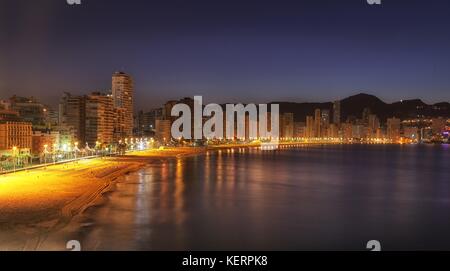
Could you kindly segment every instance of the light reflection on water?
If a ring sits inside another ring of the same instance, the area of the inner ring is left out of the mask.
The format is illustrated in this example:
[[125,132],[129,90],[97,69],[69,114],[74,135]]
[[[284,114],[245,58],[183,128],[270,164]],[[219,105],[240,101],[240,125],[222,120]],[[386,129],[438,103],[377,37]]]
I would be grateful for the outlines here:
[[450,224],[449,149],[442,146],[379,146],[352,145],[348,146],[304,147],[265,152],[255,149],[222,150],[199,156],[163,161],[126,176],[119,180],[114,190],[106,195],[103,203],[90,208],[59,233],[49,237],[48,242],[53,244],[57,241],[75,239],[80,240],[84,249],[115,250],[254,250],[357,249],[364,250],[366,242],[373,239],[380,240],[384,249],[450,249]]

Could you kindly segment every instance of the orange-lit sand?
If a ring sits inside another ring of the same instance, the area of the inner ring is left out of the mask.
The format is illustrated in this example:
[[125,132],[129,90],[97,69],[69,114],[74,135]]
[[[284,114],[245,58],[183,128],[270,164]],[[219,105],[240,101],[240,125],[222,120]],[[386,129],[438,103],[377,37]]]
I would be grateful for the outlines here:
[[[204,152],[203,148],[196,149],[190,148],[178,148],[174,149],[155,150],[129,153],[125,156],[119,157],[98,158],[51,166],[4,175],[0,175],[0,249],[27,250],[33,250],[39,238],[47,232],[57,230],[67,224],[73,216],[80,213],[92,203],[111,183],[114,179],[129,172],[134,171],[144,166],[151,161],[195,154]],[[22,240],[28,240],[25,244]]]

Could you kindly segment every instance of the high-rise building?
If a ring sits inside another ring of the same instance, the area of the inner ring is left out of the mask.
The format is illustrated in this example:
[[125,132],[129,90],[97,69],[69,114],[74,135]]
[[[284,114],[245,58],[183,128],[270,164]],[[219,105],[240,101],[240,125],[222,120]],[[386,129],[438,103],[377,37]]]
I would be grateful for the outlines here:
[[115,140],[119,140],[122,138],[131,137],[133,130],[133,80],[130,76],[123,72],[117,72],[112,75],[112,91],[113,105],[115,109],[116,118],[115,121],[114,134]]
[[50,129],[51,128],[58,125],[59,119],[59,112],[58,110],[50,109],[49,107],[46,122],[46,127]]
[[15,95],[10,98],[10,109],[18,112],[22,120],[28,122],[32,123],[33,127],[38,128],[45,128],[48,111],[48,108],[42,104],[38,102],[36,98],[32,97],[20,97]]
[[[144,124],[148,127],[149,131],[153,131],[154,132],[157,118],[158,119],[161,119],[163,114],[163,112],[162,108],[157,108],[151,110],[144,115]],[[145,129],[144,130],[145,132]]]
[[321,117],[322,121],[321,121],[324,126],[327,127],[330,123],[330,111],[327,109],[325,109],[321,111]]
[[328,131],[330,123],[330,111],[327,109],[323,109],[321,112],[321,135],[322,137],[326,137],[328,135]]
[[341,102],[339,101],[335,101],[333,104],[333,123],[337,125],[339,127],[341,120]]
[[302,138],[306,137],[306,123],[304,122],[294,122],[294,137]]
[[68,93],[62,98],[59,107],[59,125],[55,129],[59,131],[64,131],[70,138],[70,130],[74,133],[73,141],[79,143],[83,148],[87,143],[90,146],[95,146],[96,142],[109,144],[114,142],[113,134],[114,130],[115,112],[113,105],[113,100],[111,94],[106,94],[98,92],[91,93],[93,94],[81,96],[74,96]]
[[357,139],[362,139],[366,138],[366,130],[364,125],[360,124],[355,124],[353,125],[352,126],[352,138]]
[[174,119],[171,115],[171,111],[174,106],[179,102],[175,100],[171,100],[167,102],[164,105],[162,119],[170,120]]
[[[258,138],[258,123],[259,123],[257,119],[251,119],[249,114],[246,114],[244,120],[245,118],[245,123],[244,127],[245,133],[245,140],[248,141],[254,140]],[[207,120],[211,118],[209,117],[204,117],[203,120],[203,126]],[[236,129],[235,131],[235,135],[237,135],[237,131]],[[237,125],[236,128],[237,129]]]
[[[108,144],[113,143],[113,139],[114,119],[113,101],[110,94],[105,94],[98,92],[96,92],[86,96],[85,101],[86,102],[85,109],[86,109],[85,116],[85,142],[91,146],[95,146],[96,142],[103,144]],[[79,144],[85,144],[83,142]]]
[[165,120],[169,120],[171,124],[179,117],[173,116],[171,116],[171,111],[173,107],[177,104],[184,104],[188,106],[189,106],[191,113],[191,136],[194,137],[194,133],[195,125],[193,114],[194,114],[194,108],[195,100],[189,97],[184,98],[177,101],[175,100],[171,100],[165,103],[163,110],[162,119]]
[[167,143],[171,141],[171,121],[169,120],[156,120],[155,126],[155,135],[156,139],[163,143]]
[[328,133],[328,137],[334,138],[338,138],[339,136],[339,129],[338,129],[336,124],[333,123],[329,125]]
[[367,107],[363,109],[362,118],[363,124],[366,125],[369,123],[369,117],[371,114],[371,109]]
[[145,114],[143,110],[139,110],[139,112],[135,115],[134,116],[134,129],[133,131],[134,135],[141,137],[144,135],[144,129],[146,128],[144,124],[144,118]]
[[377,132],[380,127],[380,122],[377,116],[373,114],[370,114],[368,117],[368,121],[367,125],[368,129],[367,135],[369,138],[373,138],[377,137]]
[[315,130],[314,117],[311,116],[307,116],[306,119],[306,132],[305,136],[308,138],[311,138],[315,136]]
[[321,111],[320,109],[316,109],[315,111],[314,126],[315,126],[314,133],[315,133],[314,137],[321,137],[322,133],[321,132],[322,129],[321,128],[322,125],[321,124],[322,119],[321,118]]
[[280,117],[280,137],[285,139],[289,139],[293,137],[294,135],[294,114],[292,113],[282,113]]
[[352,139],[353,139],[353,127],[352,123],[346,122],[341,125],[342,133],[342,137],[347,140]]
[[85,142],[85,123],[86,113],[85,106],[86,104],[84,96],[74,96],[69,93],[65,93],[59,104],[59,124],[58,126],[64,130],[72,130],[74,134],[74,138],[71,138],[75,141],[81,142]]
[[392,118],[388,118],[387,121],[387,138],[390,140],[395,142],[399,140],[400,138],[400,119],[394,117]]

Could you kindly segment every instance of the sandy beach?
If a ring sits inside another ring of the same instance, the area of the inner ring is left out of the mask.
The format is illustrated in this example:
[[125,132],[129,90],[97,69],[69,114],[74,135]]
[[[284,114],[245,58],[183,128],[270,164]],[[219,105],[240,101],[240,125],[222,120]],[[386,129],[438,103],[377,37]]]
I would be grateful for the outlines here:
[[[213,151],[222,149],[256,147],[260,144],[242,144],[236,145],[231,144],[200,148],[180,147],[131,152],[123,156],[88,159],[8,174],[0,175],[0,250],[37,250],[42,239],[49,233],[58,231],[63,228],[76,216],[94,204],[101,197],[102,193],[106,193],[117,178],[164,160],[202,154],[209,150]],[[292,145],[287,143],[279,145]]]
[[162,150],[153,150],[128,153],[126,156],[101,158],[82,160],[65,164],[54,165],[42,168],[8,174],[0,176],[0,249],[19,250],[34,250],[39,242],[39,238],[47,232],[55,231],[65,226],[75,216],[91,205],[102,193],[106,191],[116,178],[160,160],[200,154],[205,152],[204,148],[169,148]]

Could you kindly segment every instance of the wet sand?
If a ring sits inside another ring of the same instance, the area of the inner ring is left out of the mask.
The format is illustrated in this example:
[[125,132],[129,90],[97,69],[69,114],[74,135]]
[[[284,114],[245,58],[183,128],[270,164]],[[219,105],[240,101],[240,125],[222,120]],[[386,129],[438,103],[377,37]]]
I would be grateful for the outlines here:
[[137,170],[145,166],[162,160],[204,153],[205,148],[167,148],[169,149],[133,152],[121,157],[98,158],[74,162],[14,173],[0,176],[0,250],[33,250],[38,249],[40,241],[47,233],[56,231],[68,224],[73,217],[81,213],[98,199],[101,194],[106,192],[116,178]]

